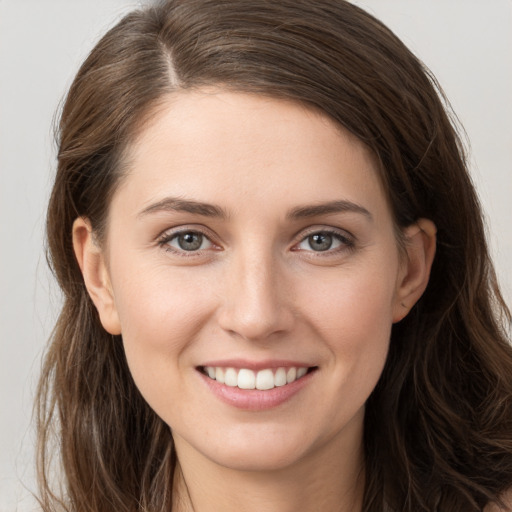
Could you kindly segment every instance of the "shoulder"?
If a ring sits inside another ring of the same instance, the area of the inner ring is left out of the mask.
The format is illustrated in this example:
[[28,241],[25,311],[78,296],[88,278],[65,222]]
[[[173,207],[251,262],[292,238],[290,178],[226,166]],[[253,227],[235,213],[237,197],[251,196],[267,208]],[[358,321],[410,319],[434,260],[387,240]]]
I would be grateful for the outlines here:
[[485,507],[483,512],[512,512],[512,488],[509,488],[501,497],[506,508],[503,508],[493,502]]

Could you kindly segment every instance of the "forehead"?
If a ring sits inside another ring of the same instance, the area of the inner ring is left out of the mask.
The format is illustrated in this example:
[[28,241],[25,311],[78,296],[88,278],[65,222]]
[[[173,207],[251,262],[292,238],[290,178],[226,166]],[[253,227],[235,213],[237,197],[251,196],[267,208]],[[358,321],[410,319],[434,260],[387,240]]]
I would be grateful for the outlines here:
[[163,100],[138,134],[128,153],[126,178],[118,193],[131,193],[140,202],[150,202],[167,195],[210,201],[215,197],[217,202],[224,201],[227,207],[240,207],[241,198],[250,199],[253,204],[268,205],[269,200],[278,199],[280,203],[293,207],[295,203],[338,200],[346,195],[362,198],[369,195],[366,201],[381,202],[384,196],[372,154],[363,144],[325,115],[294,102],[250,94],[228,92],[216,89],[174,93]]

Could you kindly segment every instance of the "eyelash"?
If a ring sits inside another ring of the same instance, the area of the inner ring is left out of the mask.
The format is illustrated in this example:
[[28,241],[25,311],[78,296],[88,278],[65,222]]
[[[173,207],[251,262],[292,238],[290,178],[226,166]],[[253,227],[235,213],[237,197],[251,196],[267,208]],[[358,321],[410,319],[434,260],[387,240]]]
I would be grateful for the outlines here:
[[[354,236],[347,232],[329,228],[314,227],[309,229],[306,233],[302,232],[299,242],[295,243],[292,249],[294,251],[300,252],[304,251],[315,255],[314,257],[327,257],[335,255],[345,251],[354,251],[356,241]],[[331,237],[340,243],[340,246],[333,249],[329,248],[323,251],[315,251],[311,248],[310,250],[304,250],[297,247],[301,244],[307,242],[307,239],[315,235],[326,235]]]
[[192,257],[204,254],[205,249],[194,250],[188,251],[184,249],[177,249],[169,245],[171,241],[178,238],[180,236],[188,234],[200,235],[210,243],[215,248],[219,247],[212,241],[210,236],[204,231],[198,227],[188,228],[184,227],[172,232],[166,232],[159,236],[157,240],[158,245],[167,252],[171,252],[180,256],[181,257]]
[[[323,228],[310,228],[306,233],[302,232],[300,240],[294,244],[291,250],[295,252],[307,252],[315,255],[315,257],[328,257],[343,251],[352,251],[355,247],[355,239],[349,232]],[[219,246],[214,243],[209,235],[199,228],[196,227],[192,228],[181,228],[175,231],[166,232],[157,238],[157,244],[167,252],[171,252],[183,257],[193,257],[203,255],[205,250],[209,250],[211,248],[194,250],[178,249],[169,245],[171,241],[183,235],[189,234],[200,235],[210,243],[212,247],[218,250]],[[305,242],[314,235],[326,235],[331,237],[340,243],[340,246],[333,249],[329,248],[323,251],[316,251],[311,248],[310,250],[297,248],[299,245]]]

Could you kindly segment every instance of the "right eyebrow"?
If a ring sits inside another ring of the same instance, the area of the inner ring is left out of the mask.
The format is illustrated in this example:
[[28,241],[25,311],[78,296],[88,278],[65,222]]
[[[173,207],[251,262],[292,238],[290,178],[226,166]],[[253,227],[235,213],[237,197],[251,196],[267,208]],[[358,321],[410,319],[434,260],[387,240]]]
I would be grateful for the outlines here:
[[288,213],[287,217],[293,219],[298,219],[338,213],[351,212],[362,215],[372,221],[373,216],[367,209],[360,205],[351,201],[343,200],[336,200],[323,203],[321,203],[310,205],[299,206],[293,209]]
[[216,205],[197,201],[184,199],[173,197],[167,197],[153,204],[151,204],[138,213],[137,217],[142,217],[149,214],[157,212],[168,211],[185,212],[210,217],[227,218],[228,216],[225,210]]

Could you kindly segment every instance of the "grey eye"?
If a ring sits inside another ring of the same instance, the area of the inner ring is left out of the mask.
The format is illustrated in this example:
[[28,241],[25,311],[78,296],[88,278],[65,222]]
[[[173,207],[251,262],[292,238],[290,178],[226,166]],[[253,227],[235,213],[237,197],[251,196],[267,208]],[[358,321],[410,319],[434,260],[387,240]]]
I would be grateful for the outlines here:
[[307,236],[298,244],[297,248],[302,251],[323,252],[331,251],[342,248],[344,246],[348,248],[352,246],[352,242],[346,237],[338,233],[326,231],[318,231]]
[[328,250],[332,248],[333,242],[333,236],[328,233],[317,233],[307,237],[308,244],[311,249],[315,251],[324,251]]
[[189,252],[193,251],[197,251],[201,249],[206,249],[212,246],[210,241],[201,232],[188,231],[176,235],[167,243],[172,247],[176,249]]

